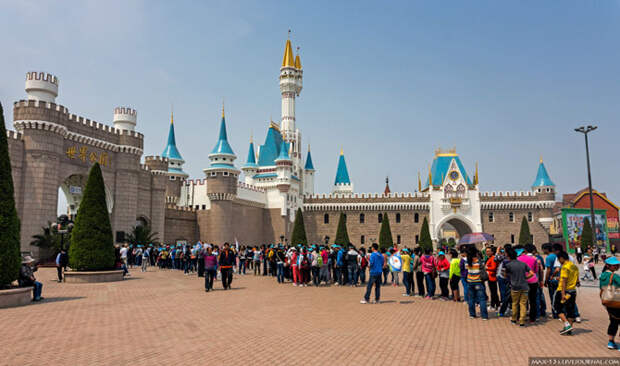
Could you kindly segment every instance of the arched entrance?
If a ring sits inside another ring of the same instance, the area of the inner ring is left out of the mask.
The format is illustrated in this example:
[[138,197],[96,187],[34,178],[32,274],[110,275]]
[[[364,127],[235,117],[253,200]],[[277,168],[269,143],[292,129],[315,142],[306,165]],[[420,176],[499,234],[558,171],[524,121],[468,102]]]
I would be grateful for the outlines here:
[[[80,174],[72,174],[62,181],[59,187],[58,202],[58,206],[57,210],[58,214],[67,214],[72,220],[76,217],[85,187],[87,180],[87,176]],[[114,203],[112,195],[106,185],[105,189],[106,193],[106,200],[108,211],[111,215]]]
[[466,234],[474,232],[475,227],[471,221],[467,218],[461,215],[454,214],[445,217],[436,225],[434,234],[438,242],[442,239],[447,239],[448,241],[449,237],[453,237],[457,243],[459,238]]

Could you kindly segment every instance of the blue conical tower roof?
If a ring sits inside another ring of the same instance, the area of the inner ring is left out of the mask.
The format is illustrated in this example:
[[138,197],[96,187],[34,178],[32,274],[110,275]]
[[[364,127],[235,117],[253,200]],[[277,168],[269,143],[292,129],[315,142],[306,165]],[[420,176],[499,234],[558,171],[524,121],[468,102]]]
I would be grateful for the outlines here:
[[310,149],[308,149],[308,151],[305,165],[304,169],[307,170],[315,170],[313,164],[312,158],[311,156]]
[[255,153],[253,142],[251,139],[250,143],[247,160],[245,166],[246,167],[255,167],[257,166],[256,162]]
[[175,133],[173,121],[173,117],[171,114],[171,123],[170,123],[168,139],[167,144],[162,154],[162,157],[179,160],[183,160],[176,146]]
[[224,111],[222,108],[222,114],[220,128],[219,137],[218,141],[215,146],[211,152],[211,154],[223,154],[234,155],[234,153],[228,142],[227,137],[226,125]]
[[336,177],[335,180],[335,184],[351,184],[350,180],[343,151],[341,151],[338,164]]
[[288,148],[287,143],[283,140],[281,144],[280,151],[280,153],[276,160],[276,161],[281,160],[290,160],[290,158],[288,152]]
[[542,159],[541,157],[537,173],[537,175],[533,184],[532,183],[532,187],[533,187],[556,186],[550,178],[548,174]]

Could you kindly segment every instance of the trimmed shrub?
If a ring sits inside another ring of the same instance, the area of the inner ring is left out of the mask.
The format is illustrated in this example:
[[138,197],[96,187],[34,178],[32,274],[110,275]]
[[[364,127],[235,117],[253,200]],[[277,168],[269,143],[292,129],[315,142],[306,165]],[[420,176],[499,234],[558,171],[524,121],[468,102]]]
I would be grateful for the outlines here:
[[292,245],[296,245],[300,244],[305,246],[308,244],[306,234],[304,223],[303,216],[301,208],[298,208],[295,218],[293,230],[291,235],[290,244]]
[[386,250],[393,246],[393,240],[389,221],[388,214],[384,213],[382,217],[380,230],[379,237],[379,244],[380,248],[385,248]]
[[336,238],[333,244],[337,244],[345,247],[348,246],[349,242],[350,242],[347,229],[346,223],[346,219],[345,214],[341,211],[337,228]]

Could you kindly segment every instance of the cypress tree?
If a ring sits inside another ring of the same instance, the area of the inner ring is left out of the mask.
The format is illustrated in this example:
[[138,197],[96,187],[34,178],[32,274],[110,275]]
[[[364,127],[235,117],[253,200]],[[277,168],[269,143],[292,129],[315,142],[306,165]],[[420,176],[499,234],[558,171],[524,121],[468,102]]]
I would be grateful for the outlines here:
[[448,247],[453,248],[456,246],[456,242],[454,238],[452,237],[451,236],[448,240],[448,244],[447,242]]
[[291,245],[296,245],[301,244],[305,246],[308,244],[306,234],[303,217],[301,208],[298,208],[295,218],[294,225],[290,241]]
[[350,242],[347,229],[346,222],[346,218],[343,212],[341,212],[340,215],[338,224],[337,229],[336,238],[334,242],[336,244],[347,247]]
[[0,103],[0,288],[8,286],[18,278],[21,264],[20,243],[20,223],[15,205],[14,190],[12,175],[12,171],[9,154],[7,136],[2,106]]
[[109,214],[107,209],[105,189],[102,173],[99,164],[95,162],[90,171],[71,237],[71,245],[69,249],[69,264],[72,269],[80,271],[92,271],[113,269],[115,262],[115,251],[113,245],[113,237]]
[[389,221],[388,214],[384,212],[382,219],[379,236],[379,244],[380,248],[384,248],[387,249],[393,246],[393,240]]
[[424,218],[421,229],[419,240],[419,244],[422,249],[433,249],[432,239],[430,233],[428,221],[426,217],[424,217]]
[[592,246],[593,244],[592,231],[592,227],[590,223],[589,218],[585,217],[584,219],[582,232],[581,235],[581,244],[582,252],[586,254],[588,246]]
[[529,228],[529,225],[525,216],[522,219],[519,237],[518,242],[520,245],[524,245],[530,243],[532,243],[531,236]]

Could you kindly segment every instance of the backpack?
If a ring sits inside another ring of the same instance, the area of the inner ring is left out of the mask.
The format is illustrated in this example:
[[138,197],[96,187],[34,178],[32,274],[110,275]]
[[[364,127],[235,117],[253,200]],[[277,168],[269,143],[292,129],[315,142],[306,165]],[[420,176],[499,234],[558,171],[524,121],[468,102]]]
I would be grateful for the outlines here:
[[620,308],[620,288],[616,288],[613,284],[613,279],[614,273],[612,273],[609,279],[609,284],[602,289],[601,297],[602,305],[603,305],[609,308],[616,308],[614,309]]
[[316,263],[318,267],[321,267],[323,264],[323,259],[321,255],[319,254],[317,254],[316,259]]
[[361,268],[364,269],[368,266],[368,260],[366,256],[363,256],[361,260]]

